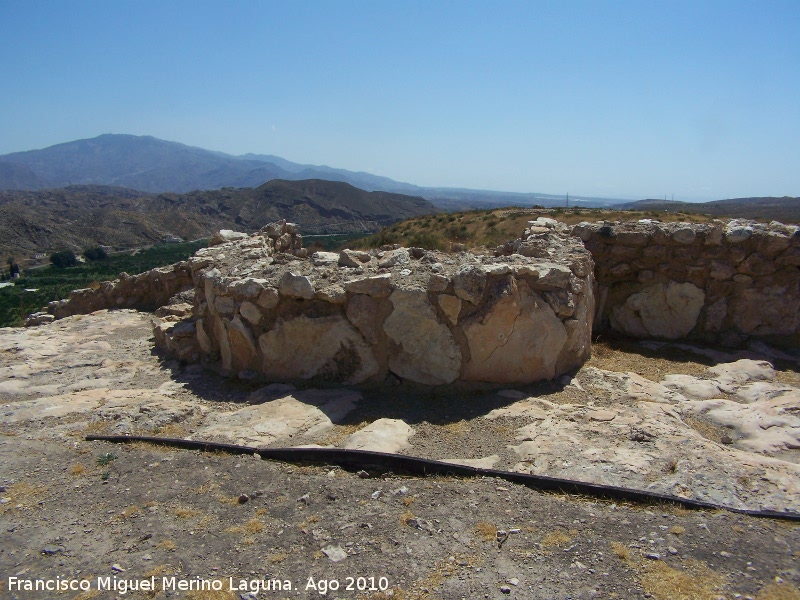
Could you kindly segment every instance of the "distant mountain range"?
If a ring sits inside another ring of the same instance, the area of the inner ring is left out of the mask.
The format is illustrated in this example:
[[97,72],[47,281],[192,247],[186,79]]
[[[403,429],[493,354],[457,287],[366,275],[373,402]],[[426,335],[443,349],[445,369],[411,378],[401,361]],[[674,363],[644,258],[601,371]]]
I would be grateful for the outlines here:
[[[765,221],[770,220],[776,220],[785,223],[800,223],[800,197],[752,197],[711,201],[702,203],[694,203],[648,199],[621,204],[614,208],[644,211],[701,214],[717,217],[746,218]],[[666,217],[660,216],[662,220]]]
[[98,245],[126,248],[161,242],[170,235],[192,240],[208,236],[222,228],[253,232],[269,222],[284,218],[300,225],[301,233],[371,233],[384,226],[413,216],[438,212],[437,208],[423,198],[385,192],[366,192],[346,183],[317,180],[293,181],[273,180],[256,188],[231,188],[186,193],[148,194],[121,187],[86,185],[47,190],[0,192],[0,254],[22,256],[68,248],[78,251]]
[[[73,141],[37,150],[0,155],[0,190],[36,190],[78,185],[96,185],[119,186],[152,193],[173,192],[181,193],[197,190],[212,190],[227,187],[256,187],[272,179],[295,180],[319,179],[344,182],[367,191],[386,191],[423,197],[448,210],[515,205],[561,206],[566,197],[536,193],[518,193],[458,188],[438,188],[422,187],[363,172],[357,172],[329,167],[295,163],[276,156],[251,154],[236,156],[145,136],[106,134],[95,138]],[[570,199],[573,205],[594,206],[609,206],[621,201],[613,199],[575,197]]]

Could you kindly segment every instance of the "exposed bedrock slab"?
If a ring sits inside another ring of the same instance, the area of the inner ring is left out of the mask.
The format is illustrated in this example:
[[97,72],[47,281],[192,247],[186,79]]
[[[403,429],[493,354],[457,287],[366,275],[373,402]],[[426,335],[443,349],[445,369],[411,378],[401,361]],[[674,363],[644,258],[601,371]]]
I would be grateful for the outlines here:
[[409,444],[408,440],[416,431],[404,421],[397,419],[381,418],[352,434],[344,443],[344,448],[356,450],[367,450],[377,452],[396,453],[406,448]]
[[[295,445],[289,438],[302,435],[312,437],[323,433],[339,422],[352,410],[361,398],[359,393],[348,390],[307,390],[230,412],[219,412],[211,414],[205,419],[203,426],[194,433],[194,439],[222,439],[245,445],[267,445],[280,441],[290,445]],[[258,401],[258,392],[254,392],[254,398]]]

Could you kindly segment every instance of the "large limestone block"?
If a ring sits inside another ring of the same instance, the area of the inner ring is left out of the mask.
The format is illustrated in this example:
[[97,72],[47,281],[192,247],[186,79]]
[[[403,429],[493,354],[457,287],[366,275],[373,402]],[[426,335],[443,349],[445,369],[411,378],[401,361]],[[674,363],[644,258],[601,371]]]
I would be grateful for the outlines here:
[[313,298],[315,294],[314,286],[312,282],[308,277],[288,272],[282,276],[280,283],[280,295],[284,296],[307,299]]
[[460,298],[476,305],[480,302],[486,285],[487,274],[479,267],[475,265],[465,265],[459,269],[453,279],[454,289],[456,295]]
[[798,282],[796,277],[786,280],[787,285],[775,286],[760,289],[752,288],[744,290],[734,295],[729,304],[730,306],[728,313],[733,315],[733,319],[739,330],[746,334],[765,335],[792,335],[800,330],[800,303],[792,289],[797,289]]
[[671,281],[666,285],[659,283],[648,287],[628,297],[622,306],[614,306],[610,319],[612,327],[617,330],[636,337],[657,337],[669,339],[679,339],[687,336],[695,326],[705,298],[704,291],[690,283],[678,283]]
[[408,440],[416,431],[403,421],[397,419],[381,418],[351,435],[344,444],[344,449],[364,450],[388,453],[396,453],[408,446]]
[[526,284],[522,283],[518,286],[514,278],[508,278],[503,289],[485,313],[471,317],[462,324],[470,350],[470,358],[465,369],[464,379],[475,381],[500,382],[528,382],[553,378],[556,374],[556,366],[559,355],[567,340],[567,334],[563,324],[548,304],[538,295],[530,292]]
[[369,344],[377,344],[379,337],[379,301],[368,295],[364,294],[357,294],[352,296],[347,306],[346,315],[348,319],[361,333]]
[[448,327],[438,320],[425,291],[416,289],[407,290],[397,289],[388,297],[394,308],[384,323],[384,331],[397,346],[397,350],[389,355],[389,368],[399,376],[419,383],[434,385],[452,383],[458,376],[461,369],[461,352]]
[[227,330],[228,332],[232,366],[237,371],[248,369],[254,369],[258,367],[258,354],[253,335],[249,327],[245,325],[237,315],[228,325]]
[[347,292],[354,294],[366,294],[378,298],[384,298],[389,296],[392,288],[391,273],[383,274],[356,279],[345,282],[344,287]]
[[279,380],[321,377],[351,384],[360,383],[377,374],[379,367],[371,351],[359,333],[344,317],[338,315],[318,318],[303,316],[276,323],[275,327],[257,338],[263,356],[262,371],[267,377]]
[[193,435],[197,439],[222,438],[234,443],[265,445],[281,440],[289,440],[301,435],[311,437],[325,433],[354,409],[361,396],[356,392],[345,390],[307,390],[289,395],[253,406],[249,406],[235,411],[213,413],[206,418],[202,427]]

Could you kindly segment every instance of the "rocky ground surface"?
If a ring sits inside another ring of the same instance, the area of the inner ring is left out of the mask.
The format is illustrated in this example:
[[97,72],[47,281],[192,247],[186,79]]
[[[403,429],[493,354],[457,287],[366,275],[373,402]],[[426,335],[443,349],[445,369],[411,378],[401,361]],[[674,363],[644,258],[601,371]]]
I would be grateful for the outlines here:
[[[674,344],[598,344],[591,361],[572,376],[528,386],[428,388],[399,384],[386,388],[299,388],[234,381],[166,359],[153,350],[150,315],[127,311],[69,317],[38,328],[0,330],[0,576],[0,596],[12,598],[266,598],[270,597],[461,598],[800,598],[800,528],[793,522],[748,517],[724,511],[699,511],[543,493],[497,479],[382,476],[362,478],[333,466],[298,466],[242,456],[83,441],[87,433],[135,433],[222,441],[259,446],[317,445],[378,450],[649,490],[736,507],[796,511],[800,505],[800,381],[797,358],[761,347],[735,355]],[[89,591],[35,592],[11,586],[11,578],[91,582]],[[221,591],[169,590],[172,580],[197,587],[220,580]],[[121,591],[125,583],[149,582],[152,576],[158,590]],[[98,577],[117,582],[117,590],[98,590]],[[325,580],[341,584],[322,595]]]

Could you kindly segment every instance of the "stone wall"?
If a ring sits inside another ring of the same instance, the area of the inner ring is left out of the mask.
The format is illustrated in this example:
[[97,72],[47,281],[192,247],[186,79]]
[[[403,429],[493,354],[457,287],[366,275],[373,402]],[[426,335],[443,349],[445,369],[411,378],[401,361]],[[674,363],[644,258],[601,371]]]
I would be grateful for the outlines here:
[[30,314],[26,321],[26,326],[37,325],[77,314],[87,314],[98,310],[117,308],[129,308],[146,311],[153,311],[166,304],[172,297],[181,292],[192,289],[193,285],[188,261],[184,261],[131,276],[121,272],[119,279],[103,282],[96,286],[72,291],[68,299],[50,302],[44,311]]
[[306,259],[290,238],[281,247],[292,248],[291,254],[276,249],[274,242],[291,224],[270,225],[258,234],[240,237],[198,252],[190,261],[195,293],[192,316],[165,315],[154,323],[158,345],[186,361],[195,357],[227,374],[273,381],[328,380],[349,384],[380,383],[395,377],[431,386],[463,381],[520,383],[552,378],[579,366],[589,357],[594,298],[591,257],[579,241],[552,222],[540,219],[516,243],[526,251],[499,257],[452,255],[415,248],[392,247],[368,252],[345,250],[340,253],[317,252]]
[[765,338],[772,343],[797,345],[800,340],[800,234],[799,227],[773,222],[768,225],[747,221],[716,221],[706,224],[671,223],[643,220],[638,222],[582,223],[572,228],[572,234],[583,240],[594,259],[597,284],[596,331],[610,330],[637,337],[675,339],[690,338],[712,343],[735,346],[746,343],[751,337]]

